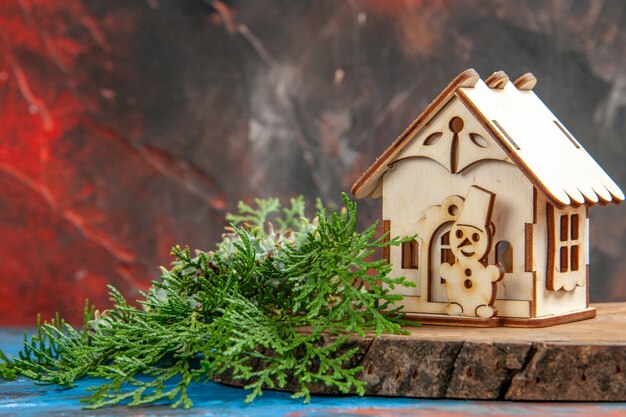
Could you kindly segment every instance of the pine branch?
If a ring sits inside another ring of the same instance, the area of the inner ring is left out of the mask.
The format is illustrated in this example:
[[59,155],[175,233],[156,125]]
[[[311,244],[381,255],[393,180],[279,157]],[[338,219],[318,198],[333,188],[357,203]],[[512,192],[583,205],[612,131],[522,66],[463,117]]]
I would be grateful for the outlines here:
[[[306,219],[303,197],[292,199],[289,207],[282,208],[277,199],[255,200],[255,208],[242,203],[238,205],[239,213],[227,217],[231,224],[214,252],[197,251],[194,256],[188,248],[173,247],[174,262],[139,300],[140,307],[131,306],[115,288],[109,286],[114,308],[101,313],[86,303],[83,329],[77,331],[57,316],[49,323],[38,321],[36,335],[25,338],[22,351],[11,359],[0,351],[0,376],[8,380],[20,374],[39,382],[71,387],[78,379],[88,376],[104,378],[109,382],[91,389],[91,396],[84,400],[91,409],[123,403],[132,406],[167,400],[175,407],[192,405],[186,389],[193,382],[203,382],[225,374],[242,381],[250,391],[246,401],[251,401],[267,388],[284,388],[288,380],[294,380],[299,388],[294,397],[310,401],[310,385],[321,383],[345,393],[353,390],[363,395],[365,383],[357,378],[362,369],[349,365],[358,349],[344,348],[350,333],[361,335],[373,330],[378,337],[384,333],[402,333],[400,309],[390,309],[402,296],[390,294],[389,288],[414,285],[403,278],[388,277],[391,267],[384,260],[371,261],[374,249],[398,244],[406,240],[375,238],[376,224],[361,232],[356,231],[357,205],[343,194],[345,207],[338,211],[318,205],[316,218]],[[311,332],[298,331],[307,325]]]

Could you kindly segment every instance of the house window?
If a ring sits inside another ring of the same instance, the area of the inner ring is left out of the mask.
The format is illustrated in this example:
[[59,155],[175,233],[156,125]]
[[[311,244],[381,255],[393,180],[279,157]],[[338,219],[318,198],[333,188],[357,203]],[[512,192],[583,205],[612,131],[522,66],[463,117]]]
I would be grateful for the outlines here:
[[502,240],[504,241],[499,241],[496,245],[496,263],[501,266],[505,273],[509,273],[513,272],[513,248],[509,241]]
[[580,249],[580,216],[577,214],[564,214],[560,216],[559,227],[559,240],[556,244],[559,258],[558,263],[560,272],[577,271],[580,269],[580,259],[579,255]]
[[[457,260],[453,253],[451,249],[450,240],[450,231],[448,231],[442,235],[440,242],[440,264],[447,263],[451,265]],[[446,281],[441,277],[441,283],[444,283]]]
[[585,262],[586,262],[583,241],[585,234],[585,225],[586,217],[579,210],[567,208],[559,212],[549,202],[546,206],[546,211],[548,246],[548,251],[546,275],[546,289],[554,291],[562,290],[569,291],[586,285]]
[[440,263],[447,263],[451,265],[456,261],[456,259],[451,249],[450,240],[450,232],[448,231],[442,235],[440,244],[441,250],[441,256]]
[[402,243],[402,269],[418,269],[419,246],[417,241],[414,239],[410,241]]

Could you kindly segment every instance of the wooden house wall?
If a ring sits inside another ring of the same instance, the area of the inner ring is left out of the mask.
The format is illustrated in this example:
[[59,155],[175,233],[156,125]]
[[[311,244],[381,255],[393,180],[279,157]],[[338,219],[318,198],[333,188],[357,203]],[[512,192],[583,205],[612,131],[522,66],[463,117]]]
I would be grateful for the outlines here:
[[[390,236],[407,236],[415,233],[415,226],[423,211],[430,206],[441,204],[442,200],[451,195],[458,195],[464,197],[471,185],[478,185],[496,194],[496,198],[492,218],[496,228],[494,244],[501,240],[508,240],[513,246],[513,273],[507,274],[498,286],[498,292],[496,306],[502,315],[519,316],[528,316],[532,298],[533,274],[525,271],[525,224],[533,222],[533,186],[517,167],[508,162],[493,160],[489,160],[475,164],[459,174],[452,174],[439,163],[427,158],[411,158],[396,163],[395,167],[383,176],[383,219],[390,221]],[[417,283],[417,288],[399,289],[405,296],[405,303],[409,310],[426,308],[423,294],[423,281],[428,275],[427,263],[422,262],[418,270],[401,269],[401,249],[393,246],[390,251],[390,257],[393,264],[392,274],[398,276],[402,275]],[[427,259],[428,243],[420,242],[419,250],[422,255],[421,259]],[[447,303],[443,302],[438,306],[427,306],[430,312],[442,312]],[[487,259],[491,263],[495,263],[495,254],[493,248]]]
[[[547,288],[547,272],[548,258],[541,256],[535,256],[533,266],[537,273],[537,282],[535,290],[535,311],[536,317],[540,317],[553,314],[559,314],[577,310],[582,310],[588,306],[588,282],[583,286],[578,286],[570,292],[563,289],[554,291]],[[581,259],[577,274],[586,282],[589,259],[589,223],[586,215],[587,211],[586,207],[582,206],[578,208],[567,208],[563,210],[555,209],[555,216],[556,220],[562,214],[578,214],[583,221],[581,240],[582,244],[580,253]],[[544,196],[540,194],[537,199],[537,222],[534,232],[534,254],[548,253],[548,234],[546,221],[541,220],[547,218],[546,208],[548,203]],[[558,265],[558,253],[556,253],[556,262]],[[557,234],[559,225],[556,225]]]

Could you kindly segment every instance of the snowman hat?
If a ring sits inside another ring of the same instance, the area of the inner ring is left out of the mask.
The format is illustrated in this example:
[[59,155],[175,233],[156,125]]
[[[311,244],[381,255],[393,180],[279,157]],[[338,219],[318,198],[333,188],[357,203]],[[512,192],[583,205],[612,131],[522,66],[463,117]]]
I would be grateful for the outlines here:
[[490,222],[492,212],[495,198],[495,194],[480,187],[472,185],[468,192],[456,223],[459,225],[472,226],[486,232],[487,227]]

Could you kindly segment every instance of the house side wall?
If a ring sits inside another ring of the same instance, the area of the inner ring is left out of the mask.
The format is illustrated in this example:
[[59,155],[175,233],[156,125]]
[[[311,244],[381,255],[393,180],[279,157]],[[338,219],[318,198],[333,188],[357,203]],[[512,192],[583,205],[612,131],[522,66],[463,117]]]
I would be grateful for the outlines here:
[[[399,161],[383,177],[383,219],[390,221],[391,236],[406,236],[414,234],[417,221],[428,207],[438,205],[451,194],[465,197],[471,185],[478,185],[496,194],[492,220],[496,227],[492,249],[488,257],[488,263],[495,263],[495,243],[502,240],[509,241],[513,247],[513,272],[509,274],[498,284],[497,300],[496,305],[501,316],[528,317],[533,293],[533,273],[525,271],[525,233],[526,223],[533,223],[533,186],[517,167],[508,162],[496,160],[487,160],[474,164],[459,174],[452,174],[438,162],[423,156]],[[405,303],[411,312],[443,312],[446,302],[426,306],[427,296],[424,292],[428,277],[429,244],[418,237],[420,258],[419,269],[401,269],[401,247],[391,247],[390,258],[393,265],[391,273],[395,276],[404,276],[417,284],[416,288],[403,288],[395,291],[408,297]]]
[[[563,210],[554,209],[555,226],[555,233],[559,235],[559,227],[558,220],[561,214],[578,214],[582,220],[580,257],[580,266],[577,274],[586,285],[576,286],[571,292],[563,289],[555,290],[548,289],[547,279],[548,255],[551,251],[548,239],[548,215],[547,211],[548,201],[540,192],[537,199],[537,223],[534,227],[534,269],[537,273],[537,279],[535,287],[535,311],[536,317],[540,317],[585,309],[588,305],[588,283],[586,278],[589,260],[589,225],[586,207],[582,206],[578,208],[567,208]],[[558,270],[559,256],[558,251],[554,254],[557,271]]]

